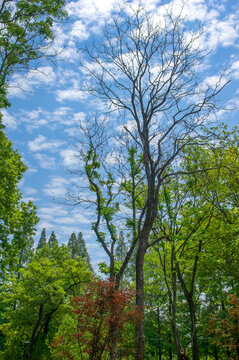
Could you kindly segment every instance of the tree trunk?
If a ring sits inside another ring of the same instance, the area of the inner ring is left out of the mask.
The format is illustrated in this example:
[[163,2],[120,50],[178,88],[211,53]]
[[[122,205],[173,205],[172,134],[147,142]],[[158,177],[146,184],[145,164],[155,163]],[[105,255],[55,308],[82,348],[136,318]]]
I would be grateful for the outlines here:
[[219,360],[218,355],[218,350],[216,346],[214,348],[214,356],[215,360]]
[[[169,360],[172,360],[172,342],[171,329],[170,329],[168,337],[169,347]],[[169,316],[170,320],[172,316],[172,307],[170,303],[169,304]]]
[[41,304],[39,310],[38,320],[37,321],[33,330],[30,342],[28,351],[26,352],[24,356],[24,360],[30,360],[34,349],[34,347],[39,335],[39,329],[41,324],[43,312],[43,304]]
[[[194,278],[193,276],[190,293],[188,290],[185,282],[180,271],[179,265],[177,261],[176,264],[177,274],[184,294],[189,308],[190,317],[191,325],[191,333],[192,353],[192,359],[195,360],[200,360],[199,353],[196,328],[196,319],[195,306],[193,298],[193,294]],[[197,255],[195,262],[193,272],[195,276],[198,258],[198,257]]]
[[146,250],[146,247],[141,244],[143,243],[140,243],[140,244],[137,251],[136,262],[136,304],[140,312],[140,316],[136,324],[136,349],[135,360],[144,360],[145,348],[144,322],[144,275],[143,270],[144,262],[144,258]]
[[159,336],[158,345],[158,360],[162,360],[161,357],[162,359],[161,343],[161,338],[160,340],[161,332],[160,319],[159,306],[157,309],[157,313],[158,329],[158,338]]
[[181,346],[178,332],[177,328],[176,317],[176,308],[177,302],[176,304],[177,297],[176,299],[177,293],[177,288],[176,281],[177,279],[176,274],[176,270],[175,268],[173,258],[174,260],[174,246],[172,246],[171,261],[172,282],[172,305],[171,303],[172,315],[171,320],[174,342],[177,354],[179,360],[189,360],[188,356],[185,354],[185,350]]
[[189,311],[190,309],[191,327],[191,334],[192,346],[193,360],[200,360],[198,344],[197,337],[196,320],[195,307],[193,299],[191,298],[189,302],[188,300]]
[[115,330],[116,329],[112,329],[110,341],[111,343],[110,349],[109,360],[116,360],[117,352],[117,334]]

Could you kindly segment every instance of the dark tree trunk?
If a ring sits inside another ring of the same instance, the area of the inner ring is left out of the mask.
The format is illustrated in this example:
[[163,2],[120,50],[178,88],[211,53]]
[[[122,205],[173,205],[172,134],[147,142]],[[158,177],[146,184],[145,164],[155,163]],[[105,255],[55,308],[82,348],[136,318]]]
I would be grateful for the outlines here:
[[[169,360],[172,360],[172,340],[171,331],[170,329],[168,337],[169,345],[170,346],[169,349]],[[169,302],[169,316],[170,320],[172,316],[172,308]]]
[[170,331],[169,338],[169,347],[170,345],[169,350],[169,360],[172,360],[173,359],[172,354],[172,340],[171,333]]
[[141,314],[141,315],[136,324],[136,351],[135,360],[144,360],[145,348],[144,322],[144,274],[143,270],[144,262],[144,258],[146,250],[146,247],[141,244],[140,244],[137,251],[136,262],[136,304]]
[[214,356],[215,360],[219,360],[218,355],[218,350],[216,346],[214,348]]
[[171,252],[171,263],[172,283],[171,306],[171,311],[172,309],[171,316],[171,322],[174,341],[175,346],[177,355],[179,360],[189,360],[184,350],[181,345],[179,335],[177,328],[176,317],[177,297],[177,286],[176,282],[177,282],[176,270],[174,261],[175,255],[175,249],[173,244]]
[[188,303],[188,304],[190,312],[191,324],[191,334],[192,344],[193,360],[200,360],[199,353],[199,351],[197,337],[196,321],[195,306],[192,297]]
[[159,337],[158,342],[158,360],[161,360],[162,355],[161,346],[161,341],[160,336],[161,338],[161,332],[160,319],[159,306],[157,309],[157,313],[158,329],[158,339]]
[[30,360],[34,349],[34,347],[39,335],[39,329],[42,321],[43,309],[43,304],[41,304],[39,310],[38,320],[37,321],[33,330],[30,342],[28,351],[26,352],[24,356],[24,360]]

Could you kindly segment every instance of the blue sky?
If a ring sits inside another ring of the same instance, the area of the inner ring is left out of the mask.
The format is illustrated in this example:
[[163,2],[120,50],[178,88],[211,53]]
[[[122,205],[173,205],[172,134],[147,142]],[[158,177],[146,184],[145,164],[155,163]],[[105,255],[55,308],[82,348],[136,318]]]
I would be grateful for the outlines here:
[[[40,219],[35,239],[38,240],[42,228],[46,228],[48,237],[53,229],[60,243],[67,242],[71,233],[82,231],[90,254],[94,262],[99,262],[105,259],[104,252],[95,241],[95,237],[91,230],[91,224],[94,219],[94,211],[83,206],[75,207],[69,214],[69,209],[56,201],[64,198],[67,188],[76,177],[65,170],[81,166],[81,162],[76,158],[73,147],[78,131],[76,127],[78,120],[83,121],[89,112],[102,106],[89,96],[86,90],[86,78],[79,62],[81,54],[77,49],[101,34],[104,23],[110,21],[112,13],[117,7],[119,2],[112,0],[77,0],[68,2],[67,7],[69,15],[69,20],[67,24],[56,24],[55,29],[55,40],[54,45],[59,53],[54,63],[41,61],[36,70],[25,73],[15,73],[9,81],[9,96],[12,106],[3,112],[3,120],[6,126],[6,132],[23,158],[28,167],[21,184],[21,188],[24,200],[32,200],[37,206]],[[222,120],[230,125],[238,125],[239,89],[239,5],[237,0],[221,1],[188,0],[184,6],[183,14],[190,21],[192,25],[199,21],[205,30],[199,45],[209,49],[213,52],[204,64],[208,82],[216,81],[215,74],[225,66],[231,73],[231,82],[219,97],[225,108],[235,109],[230,112],[218,111],[218,121]],[[170,4],[166,1],[144,0],[140,3],[155,17],[160,16],[162,3]],[[175,13],[180,6],[181,1],[171,1]]]

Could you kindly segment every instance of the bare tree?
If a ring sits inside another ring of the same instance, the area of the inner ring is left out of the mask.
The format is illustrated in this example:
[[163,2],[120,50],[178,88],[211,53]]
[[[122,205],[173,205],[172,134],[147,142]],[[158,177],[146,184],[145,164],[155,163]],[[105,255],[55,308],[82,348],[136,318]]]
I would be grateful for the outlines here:
[[[208,54],[198,46],[200,35],[200,31],[194,33],[188,31],[180,15],[175,17],[172,10],[166,12],[157,19],[148,15],[144,9],[127,7],[122,12],[115,15],[105,28],[103,41],[99,45],[96,41],[91,48],[84,48],[84,57],[82,61],[82,69],[86,69],[91,80],[89,87],[90,92],[101,100],[107,101],[111,111],[118,111],[118,129],[122,137],[128,136],[142,155],[144,182],[143,206],[140,207],[135,232],[137,238],[136,277],[137,304],[144,313],[144,285],[143,266],[145,253],[151,245],[150,236],[158,211],[159,190],[162,184],[171,176],[180,173],[180,168],[174,171],[169,170],[176,162],[180,163],[179,159],[185,146],[199,139],[205,144],[205,138],[201,137],[202,127],[207,125],[207,117],[217,109],[215,98],[227,82],[222,73],[212,87],[204,78],[199,66]],[[136,360],[144,359],[145,340],[144,335],[144,324],[143,319],[136,326]]]
[[[66,200],[69,205],[77,205],[83,203],[88,207],[95,211],[96,217],[91,225],[97,240],[101,245],[109,259],[109,267],[104,261],[99,266],[101,271],[109,276],[117,288],[120,286],[127,267],[134,253],[138,239],[137,234],[137,218],[140,213],[139,206],[144,180],[142,174],[142,156],[137,154],[137,147],[132,147],[132,142],[122,137],[114,138],[111,137],[111,129],[108,118],[101,119],[96,117],[85,122],[79,125],[80,129],[80,137],[77,142],[76,149],[80,159],[83,160],[84,165],[83,169],[71,170],[71,173],[80,177],[81,181],[76,183],[76,189],[71,187]],[[111,344],[110,360],[116,359],[117,341],[117,330],[112,327],[110,340]],[[112,147],[112,142],[117,142],[117,152]],[[124,248],[122,250],[123,238],[127,239],[127,243],[124,243]]]

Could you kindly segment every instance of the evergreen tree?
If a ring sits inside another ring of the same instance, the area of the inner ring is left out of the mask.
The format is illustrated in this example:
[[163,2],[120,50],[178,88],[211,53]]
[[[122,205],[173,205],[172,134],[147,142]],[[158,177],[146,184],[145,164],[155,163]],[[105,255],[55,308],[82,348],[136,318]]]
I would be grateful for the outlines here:
[[74,233],[72,233],[70,237],[67,245],[71,256],[74,260],[77,256],[79,256],[79,251],[77,251],[77,241],[76,234]]
[[56,246],[58,246],[58,241],[54,232],[55,231],[52,231],[50,237],[48,241],[48,246],[52,249]]
[[84,259],[86,263],[89,270],[93,271],[93,269],[90,260],[91,262],[86,246],[85,241],[84,241],[82,232],[79,232],[77,238],[75,233],[72,233],[70,237],[67,245],[72,258],[74,259],[78,256],[79,256]]
[[37,250],[42,248],[47,245],[46,233],[46,229],[44,228],[43,228],[39,241],[37,246]]
[[87,267],[89,270],[93,271],[92,265],[91,264],[91,260],[89,255],[87,249],[83,236],[82,232],[79,232],[77,238],[77,245],[79,249],[79,256],[85,260]]

